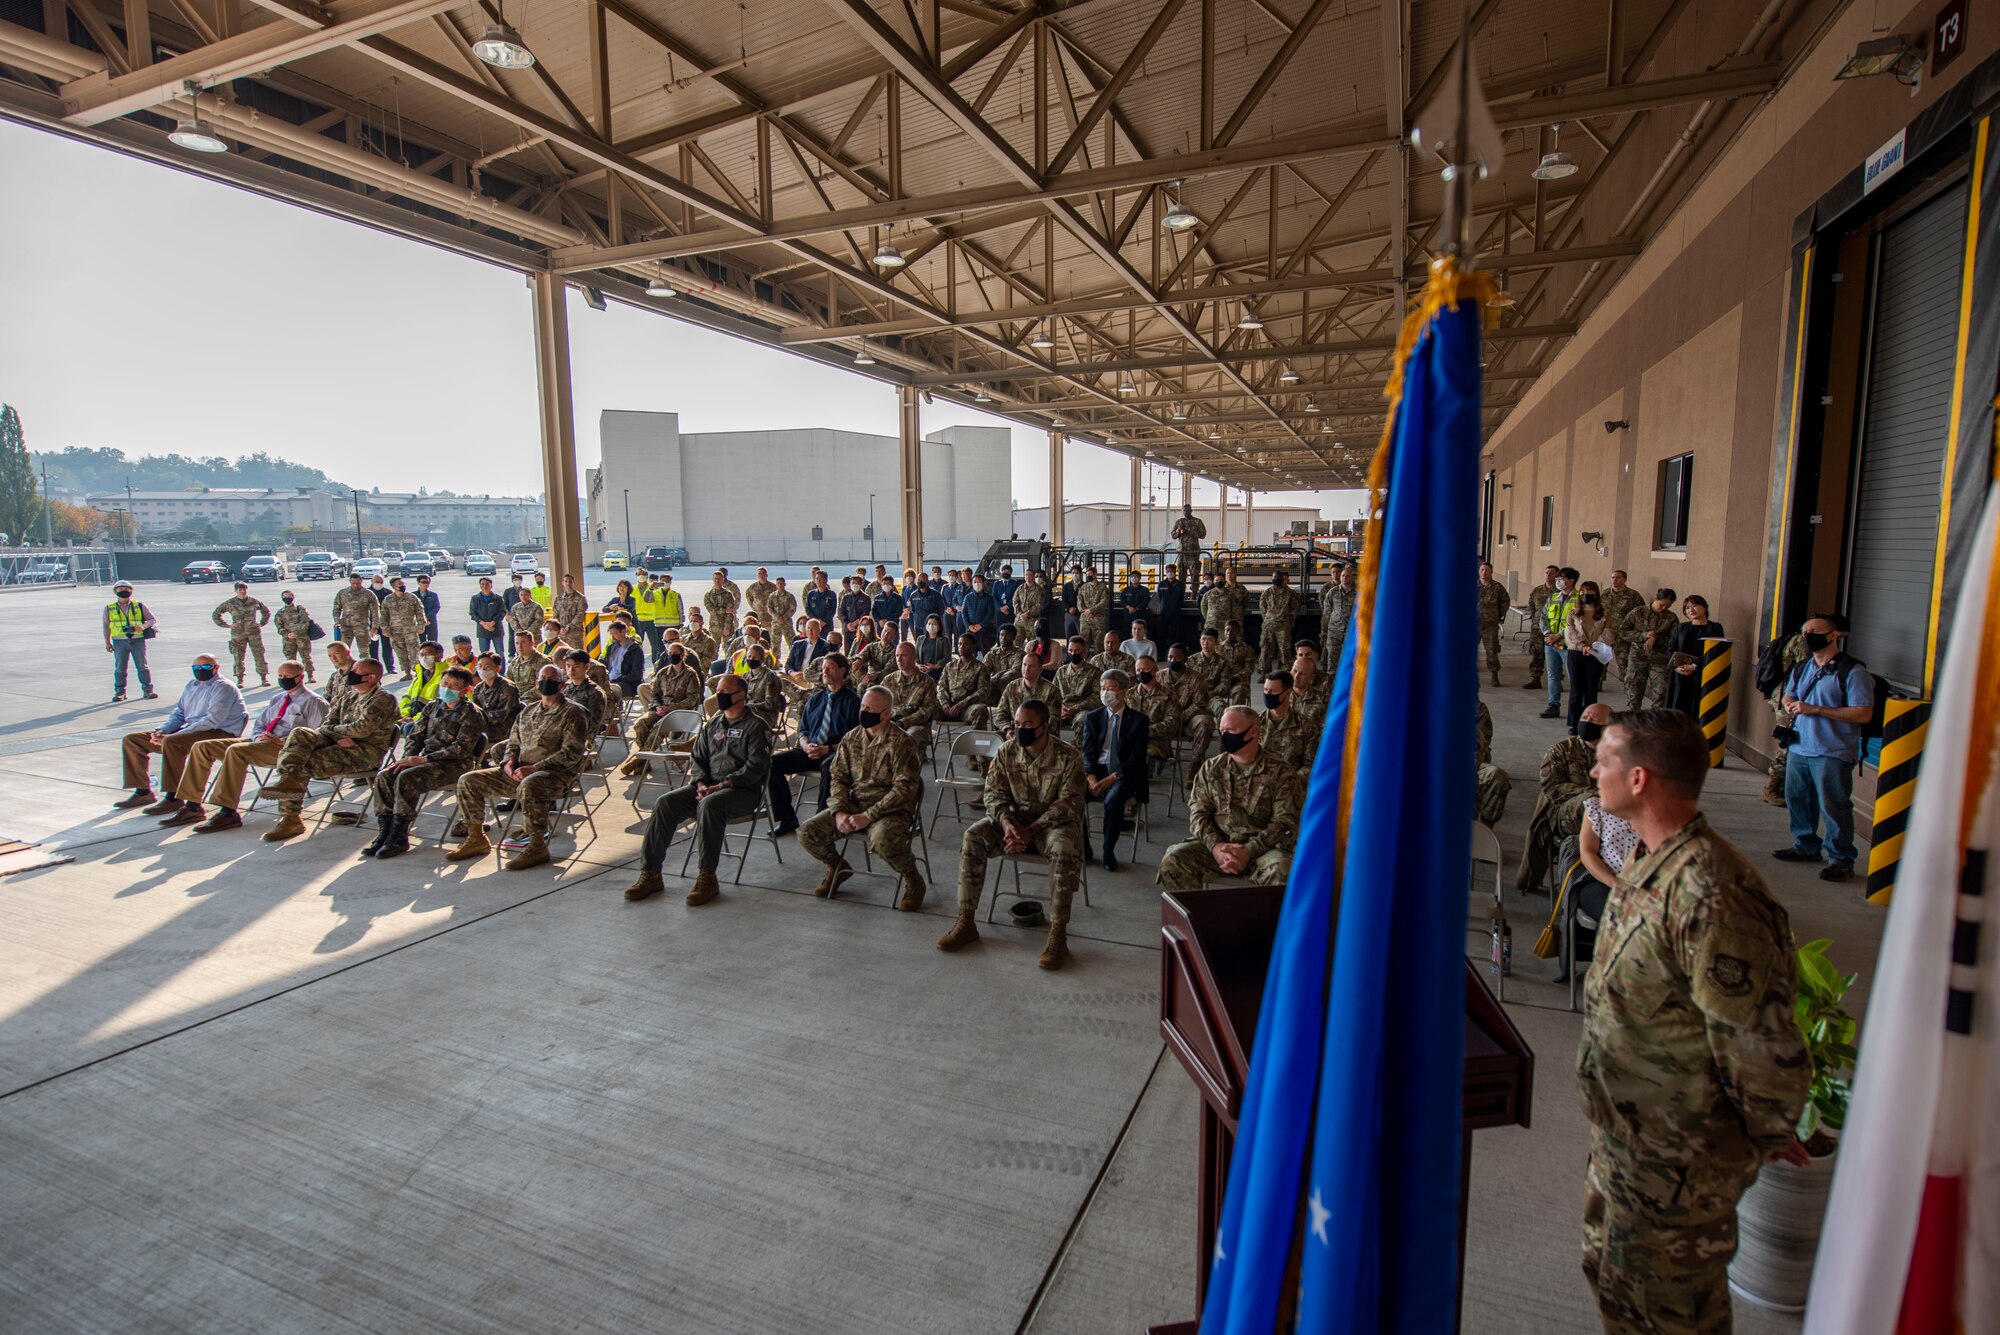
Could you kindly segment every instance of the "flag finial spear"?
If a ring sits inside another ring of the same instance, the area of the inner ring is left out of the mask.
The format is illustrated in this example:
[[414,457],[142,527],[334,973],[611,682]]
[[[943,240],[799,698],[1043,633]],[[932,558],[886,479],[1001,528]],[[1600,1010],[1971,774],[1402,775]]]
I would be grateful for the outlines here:
[[1504,160],[1504,145],[1472,66],[1469,2],[1462,5],[1459,39],[1453,57],[1454,70],[1432,102],[1417,116],[1411,131],[1411,144],[1441,160],[1444,190],[1443,249],[1466,267],[1471,265],[1471,184],[1497,172]]

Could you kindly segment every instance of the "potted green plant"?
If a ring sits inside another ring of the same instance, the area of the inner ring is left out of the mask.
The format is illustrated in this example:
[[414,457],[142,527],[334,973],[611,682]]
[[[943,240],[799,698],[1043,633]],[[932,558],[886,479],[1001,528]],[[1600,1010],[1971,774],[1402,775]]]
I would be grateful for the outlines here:
[[1840,973],[1827,957],[1829,939],[1810,942],[1797,951],[1798,987],[1794,1014],[1812,1064],[1812,1080],[1796,1131],[1811,1159],[1803,1166],[1780,1162],[1766,1163],[1738,1206],[1738,1250],[1729,1270],[1733,1291],[1760,1305],[1790,1311],[1803,1311],[1831,1182],[1838,1135],[1849,1106],[1851,1074],[1856,1057],[1857,1020],[1843,1008],[1844,997],[1857,975]]

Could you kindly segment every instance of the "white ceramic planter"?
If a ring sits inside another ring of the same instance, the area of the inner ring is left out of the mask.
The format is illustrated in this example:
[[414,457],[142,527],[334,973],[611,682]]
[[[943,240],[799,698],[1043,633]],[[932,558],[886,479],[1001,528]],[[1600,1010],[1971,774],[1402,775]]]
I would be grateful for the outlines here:
[[1829,1154],[1800,1167],[1781,1162],[1764,1164],[1755,1182],[1740,1200],[1737,1211],[1738,1249],[1729,1271],[1731,1290],[1755,1304],[1783,1311],[1803,1311],[1837,1156]]

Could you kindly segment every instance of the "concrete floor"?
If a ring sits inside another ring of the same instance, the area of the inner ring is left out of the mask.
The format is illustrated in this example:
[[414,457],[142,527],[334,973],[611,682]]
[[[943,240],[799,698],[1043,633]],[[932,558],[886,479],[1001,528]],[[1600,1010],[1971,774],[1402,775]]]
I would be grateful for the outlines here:
[[[116,736],[163,713],[153,702],[109,707],[93,591],[0,593],[0,836],[45,840],[76,860],[0,883],[0,1324],[18,1329],[1125,1332],[1193,1313],[1194,1088],[1158,1042],[1155,862],[1179,824],[1160,819],[1137,870],[1092,876],[1093,907],[1076,909],[1073,966],[1051,977],[1033,967],[1040,936],[1001,926],[954,958],[931,948],[950,906],[947,886],[919,916],[890,912],[888,880],[856,880],[832,903],[810,896],[816,868],[787,840],[784,865],[757,851],[741,886],[698,911],[671,899],[622,903],[639,833],[618,794],[599,812],[598,837],[560,865],[517,875],[417,854],[383,865],[351,857],[360,835],[337,828],[279,848],[257,841],[266,813],[241,833],[201,837],[106,808],[118,794]],[[1510,1009],[1539,1056],[1533,1126],[1476,1138],[1465,1330],[1583,1332],[1597,1328],[1575,1261],[1585,1136],[1567,1074],[1578,1026],[1546,964],[1527,953],[1549,904],[1515,900]],[[1799,940],[1827,934],[1865,987],[1881,923],[1857,892],[1760,856],[1785,841],[1783,813],[1755,799],[1760,779],[1733,761],[1711,782],[1710,819],[1754,856],[1790,910]],[[1516,854],[1540,753],[1557,736],[1514,658],[1493,705],[1498,759],[1517,780],[1502,840]],[[166,705],[191,655],[222,640],[199,632],[216,591],[149,585],[141,594],[170,628],[154,648]],[[1738,1308],[1740,1331],[1793,1331],[1797,1321]],[[933,850],[946,881],[955,828],[947,822]]]

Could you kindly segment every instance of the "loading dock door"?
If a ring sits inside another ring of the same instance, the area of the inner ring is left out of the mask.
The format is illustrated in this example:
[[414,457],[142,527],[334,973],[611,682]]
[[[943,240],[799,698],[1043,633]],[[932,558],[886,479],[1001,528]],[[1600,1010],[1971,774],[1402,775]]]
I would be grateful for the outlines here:
[[1885,227],[1876,240],[1864,405],[1847,523],[1850,535],[1846,606],[1853,625],[1850,649],[1898,689],[1924,694],[1926,644],[1934,611],[1933,589],[1944,461],[1959,320],[1967,189],[1962,182]]

